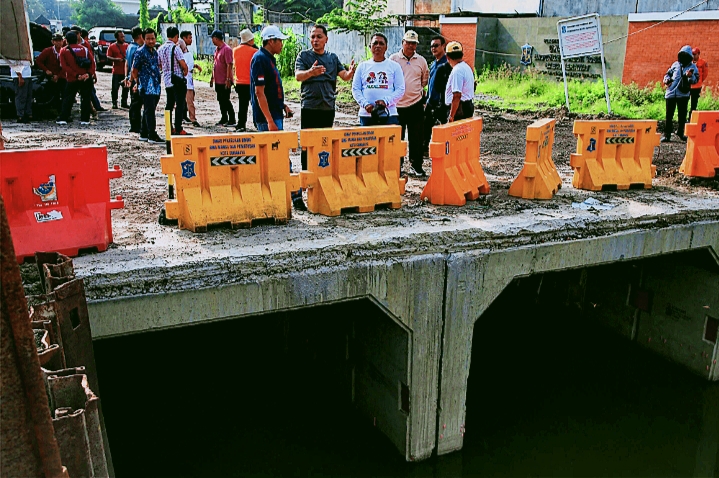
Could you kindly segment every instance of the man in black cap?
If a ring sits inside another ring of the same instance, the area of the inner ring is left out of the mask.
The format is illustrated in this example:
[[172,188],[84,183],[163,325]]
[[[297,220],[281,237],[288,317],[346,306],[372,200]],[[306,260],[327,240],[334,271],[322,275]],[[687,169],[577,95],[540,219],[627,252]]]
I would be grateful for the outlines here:
[[214,58],[213,71],[210,80],[210,86],[215,88],[218,102],[220,107],[221,119],[216,125],[231,127],[236,127],[235,112],[230,98],[233,84],[233,51],[224,41],[224,33],[218,30],[214,30],[211,35],[212,42],[216,47]]

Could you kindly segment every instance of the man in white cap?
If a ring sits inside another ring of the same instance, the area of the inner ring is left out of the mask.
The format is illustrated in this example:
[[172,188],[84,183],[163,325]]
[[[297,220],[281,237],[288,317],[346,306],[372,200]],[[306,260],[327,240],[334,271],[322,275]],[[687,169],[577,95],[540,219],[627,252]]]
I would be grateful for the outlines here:
[[391,55],[390,59],[399,64],[402,70],[405,82],[405,91],[397,106],[397,110],[402,130],[403,139],[406,131],[409,150],[409,158],[411,165],[409,172],[410,176],[421,177],[426,175],[423,168],[423,139],[425,94],[424,89],[428,85],[429,71],[426,60],[416,53],[418,42],[418,34],[412,30],[408,30],[403,37],[401,50]]
[[235,91],[237,92],[239,100],[236,131],[242,132],[246,131],[246,125],[248,109],[251,98],[250,89],[250,69],[252,58],[258,49],[255,45],[254,34],[248,29],[243,29],[240,33],[240,45],[234,48],[233,51],[235,74]]
[[[283,131],[283,121],[285,114],[289,119],[293,114],[292,110],[284,103],[284,92],[280,75],[276,65],[275,55],[279,54],[283,47],[283,40],[288,39],[276,25],[267,25],[260,34],[264,45],[252,57],[250,73],[253,120],[258,131]],[[294,207],[299,210],[306,210],[300,190],[291,193]]]
[[474,75],[472,69],[467,63],[463,61],[463,48],[460,42],[453,41],[447,44],[446,51],[448,62],[453,68],[449,76],[445,92],[445,103],[448,107],[449,111],[448,121],[451,122],[473,117],[474,113]]

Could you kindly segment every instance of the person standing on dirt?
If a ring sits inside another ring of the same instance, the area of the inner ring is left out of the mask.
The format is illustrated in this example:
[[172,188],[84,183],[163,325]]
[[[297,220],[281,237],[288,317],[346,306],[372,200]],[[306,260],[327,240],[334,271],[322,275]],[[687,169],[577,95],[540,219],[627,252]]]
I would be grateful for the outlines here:
[[66,84],[60,63],[60,55],[63,45],[63,36],[59,34],[55,34],[52,38],[53,45],[44,49],[35,61],[35,65],[42,70],[50,79],[46,86],[51,88],[53,96],[53,107],[59,115],[62,104],[62,97]]
[[80,93],[81,113],[80,125],[89,125],[91,109],[91,98],[95,66],[90,53],[85,46],[78,43],[78,35],[73,31],[69,31],[66,37],[68,45],[61,50],[60,61],[67,84],[60,115],[56,123],[60,125],[66,125],[71,119],[71,110],[77,94]]
[[[301,83],[301,111],[300,115],[301,129],[314,128],[330,128],[334,126],[335,110],[335,101],[337,93],[337,77],[345,81],[352,81],[355,69],[355,63],[353,58],[348,70],[339,60],[337,55],[325,49],[328,40],[326,27],[322,25],[314,25],[310,31],[310,40],[312,48],[300,52],[295,62],[295,79]],[[302,150],[302,169],[307,170],[307,162],[306,151]]]
[[132,79],[139,84],[142,95],[144,112],[142,118],[142,124],[140,136],[140,141],[158,144],[165,144],[164,140],[159,137],[156,131],[156,121],[155,116],[161,93],[161,75],[159,67],[159,56],[155,48],[156,42],[155,30],[148,28],[143,31],[144,45],[138,49],[134,56],[132,68]]
[[693,62],[697,67],[699,74],[699,81],[691,86],[690,97],[690,108],[687,122],[691,120],[691,113],[697,109],[698,101],[702,90],[703,84],[708,75],[708,63],[702,58],[700,58],[700,49],[695,47],[692,51],[693,57]]
[[423,169],[424,122],[425,88],[428,84],[429,72],[426,60],[416,52],[418,44],[418,35],[414,30],[409,30],[404,34],[401,51],[391,54],[390,59],[400,65],[404,76],[405,86],[405,91],[404,95],[397,104],[398,117],[402,128],[402,138],[407,137],[409,152],[409,159],[411,164],[409,172],[410,176],[422,177],[427,176]]
[[125,41],[125,35],[123,31],[117,30],[114,35],[116,41],[110,45],[107,51],[107,59],[112,61],[112,84],[111,88],[112,108],[118,110],[118,90],[122,87],[121,108],[130,108],[127,103],[129,91],[125,84],[126,56],[128,45]]
[[431,39],[430,46],[431,52],[435,59],[429,67],[428,94],[428,100],[425,109],[424,151],[427,155],[433,127],[438,124],[443,124],[447,123],[448,113],[447,107],[444,102],[444,95],[449,75],[452,69],[447,60],[445,49],[446,42],[443,36],[437,35]]
[[170,112],[170,120],[172,124],[172,111],[176,108],[174,121],[174,125],[171,129],[173,135],[190,135],[183,129],[182,122],[186,113],[186,104],[187,82],[185,77],[188,73],[188,68],[181,49],[177,44],[179,40],[179,28],[172,26],[167,29],[167,41],[157,51],[159,58],[167,99],[165,110]]
[[31,67],[28,63],[25,65],[15,66],[11,67],[11,78],[13,83],[13,87],[15,95],[15,105],[18,122],[23,123],[29,123],[32,117],[32,112],[33,96],[32,85],[33,81]]
[[448,122],[457,121],[463,119],[472,118],[474,114],[474,75],[472,69],[463,59],[463,48],[460,42],[453,41],[448,44],[446,49],[447,53],[448,62],[452,68],[445,91],[445,103],[449,109],[448,118]]
[[186,102],[187,108],[187,113],[184,121],[191,122],[194,127],[201,127],[196,118],[196,111],[194,102],[195,96],[193,72],[196,68],[200,73],[203,69],[194,63],[194,53],[187,47],[193,44],[193,37],[192,32],[185,30],[180,33],[180,41],[178,42],[183,52],[183,56],[187,65],[188,71],[186,76],[187,84]]
[[[280,75],[276,65],[275,55],[279,55],[283,47],[283,40],[288,39],[276,25],[267,25],[260,34],[264,45],[253,56],[250,71],[251,89],[250,87],[254,123],[258,131],[282,131],[284,126],[283,120],[285,115],[289,118],[293,117],[293,112],[284,102],[284,91]],[[305,211],[306,207],[303,200],[301,190],[291,192],[292,203],[295,209]],[[289,165],[291,170],[291,160]]]
[[129,112],[130,128],[129,133],[141,133],[142,125],[142,102],[141,91],[138,87],[138,85],[132,78],[132,67],[135,54],[140,47],[144,45],[143,31],[139,26],[132,29],[133,42],[128,46],[126,54],[126,67],[125,69],[126,85],[130,93],[130,105]]
[[[82,28],[80,31],[79,43],[86,48],[90,54],[91,60],[93,63],[93,71],[96,71],[96,62],[94,56],[94,52],[90,41],[89,40],[89,32]],[[97,119],[97,112],[107,111],[107,109],[102,106],[97,95],[95,84],[97,83],[96,73],[93,73],[92,82],[92,88],[91,96],[95,119]]]
[[233,49],[233,54],[235,73],[235,90],[238,95],[238,101],[237,122],[236,131],[241,132],[246,131],[247,115],[251,99],[250,84],[250,70],[252,58],[258,49],[255,45],[254,35],[249,29],[245,29],[240,32],[240,44]]
[[687,107],[690,97],[691,84],[696,84],[699,80],[699,73],[696,65],[692,63],[693,58],[692,54],[692,50],[689,45],[685,45],[678,53],[678,60],[673,63],[667,71],[664,77],[664,83],[667,88],[665,93],[666,111],[666,118],[664,134],[660,142],[669,142],[673,127],[673,118],[675,110],[678,110],[678,116],[677,135],[681,141],[686,141],[686,136],[684,136],[684,129],[687,116]]
[[381,33],[376,33],[371,37],[370,44],[372,59],[359,63],[352,84],[352,95],[360,107],[359,112],[359,120],[361,126],[385,125],[389,124],[400,125],[396,105],[403,96],[405,91],[404,75],[399,64],[385,57],[388,42],[386,36]]
[[216,48],[214,55],[213,70],[210,80],[210,87],[214,86],[220,108],[221,118],[215,125],[219,126],[236,127],[235,112],[231,101],[233,66],[233,54],[232,50],[224,41],[224,33],[219,30],[214,30],[211,35],[211,39]]

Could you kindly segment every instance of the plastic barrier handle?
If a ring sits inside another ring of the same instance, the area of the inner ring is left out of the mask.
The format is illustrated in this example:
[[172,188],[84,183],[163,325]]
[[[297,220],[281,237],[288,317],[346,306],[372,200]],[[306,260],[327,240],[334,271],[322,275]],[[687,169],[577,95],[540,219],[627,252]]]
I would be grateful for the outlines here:
[[118,178],[122,177],[122,171],[119,165],[114,165],[113,168],[108,170],[108,177],[111,179]]
[[317,181],[317,177],[314,172],[310,171],[300,171],[300,184],[303,189],[311,189],[315,187]]
[[109,202],[109,208],[112,209],[117,209],[124,208],[125,204],[125,203],[121,195],[117,195],[115,199],[111,199]]

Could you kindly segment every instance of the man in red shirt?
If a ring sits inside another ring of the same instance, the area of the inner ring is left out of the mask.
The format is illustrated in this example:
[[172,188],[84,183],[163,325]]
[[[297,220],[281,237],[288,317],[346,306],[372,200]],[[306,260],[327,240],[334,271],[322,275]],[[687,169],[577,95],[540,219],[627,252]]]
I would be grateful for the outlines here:
[[696,110],[699,98],[702,90],[703,84],[708,75],[708,63],[702,58],[700,58],[700,48],[693,48],[692,52],[693,56],[693,61],[697,68],[699,73],[699,81],[696,83],[691,85],[690,96],[690,109],[688,115],[688,122],[691,121],[692,112]]
[[127,103],[129,90],[125,84],[125,73],[126,53],[128,45],[125,41],[125,35],[123,31],[117,30],[114,35],[116,42],[110,45],[107,52],[107,59],[111,61],[113,65],[112,72],[112,84],[111,88],[112,108],[118,110],[118,91],[121,86],[122,89],[122,97],[121,108],[130,108]]
[[52,38],[53,45],[44,49],[35,61],[36,67],[40,68],[51,80],[47,85],[51,89],[53,96],[53,107],[59,114],[62,103],[62,97],[66,83],[60,63],[60,55],[63,45],[63,36],[59,34],[55,34]]
[[62,106],[62,111],[57,121],[58,125],[65,125],[71,120],[70,116],[73,103],[79,91],[81,99],[81,125],[88,125],[90,118],[93,82],[95,75],[95,66],[90,53],[85,46],[78,44],[78,35],[73,31],[69,31],[66,37],[68,45],[61,50],[60,57],[60,62],[67,84]]
[[218,30],[214,30],[211,35],[211,39],[216,48],[214,55],[213,73],[210,79],[210,88],[214,85],[221,112],[221,119],[216,125],[221,126],[236,127],[235,112],[230,98],[232,89],[233,79],[233,51],[224,41],[224,33]]

